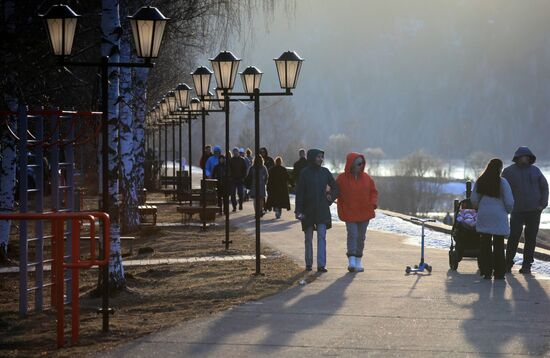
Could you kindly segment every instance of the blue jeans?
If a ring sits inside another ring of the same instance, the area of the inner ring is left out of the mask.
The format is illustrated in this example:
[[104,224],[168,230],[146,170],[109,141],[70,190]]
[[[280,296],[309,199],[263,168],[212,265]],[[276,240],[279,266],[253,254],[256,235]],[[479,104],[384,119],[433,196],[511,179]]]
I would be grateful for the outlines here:
[[367,226],[368,228],[369,221],[365,221],[363,222],[346,222],[347,236],[347,256],[350,257],[350,256],[361,257],[363,256],[364,244],[366,236]]
[[530,268],[533,261],[536,244],[536,240],[540,223],[541,211],[534,211],[532,212],[522,212],[512,213],[510,220],[510,235],[507,243],[506,252],[506,263],[509,268],[513,265],[513,260],[516,254],[519,240],[523,230],[525,239],[523,256],[524,255],[522,267],[526,268]]
[[[326,266],[326,224],[317,224],[317,266],[318,268]],[[313,262],[313,246],[312,242],[313,236],[313,225],[304,231],[305,235],[305,260],[306,266],[312,267]]]

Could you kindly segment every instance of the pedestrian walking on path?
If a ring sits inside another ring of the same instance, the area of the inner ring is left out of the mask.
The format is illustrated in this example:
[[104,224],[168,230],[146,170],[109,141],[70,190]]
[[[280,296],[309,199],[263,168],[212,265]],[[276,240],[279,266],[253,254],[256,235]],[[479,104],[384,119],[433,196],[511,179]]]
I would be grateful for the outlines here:
[[331,228],[331,218],[330,207],[339,194],[338,186],[332,175],[328,169],[322,166],[324,158],[324,152],[318,149],[310,149],[307,154],[308,166],[301,172],[296,195],[296,218],[301,221],[302,229],[305,236],[305,256],[306,270],[311,271],[313,262],[313,248],[312,244],[313,232],[317,230],[317,270],[320,272],[327,272],[326,267],[326,231]]
[[209,156],[205,164],[205,173],[207,178],[209,178],[213,179],[213,171],[216,165],[218,165],[219,158],[221,154],[221,147],[219,146],[215,146],[213,150],[213,155]]
[[235,213],[237,209],[237,196],[238,198],[238,202],[239,210],[243,209],[242,205],[244,198],[244,180],[247,174],[248,170],[247,164],[245,159],[240,155],[239,148],[235,147],[233,150],[233,156],[229,159],[230,177],[230,191],[232,207]]
[[259,211],[261,217],[265,214],[264,210],[266,193],[266,184],[269,178],[268,171],[264,164],[261,156],[254,156],[254,164],[250,168],[247,177],[246,181],[250,184],[250,197],[255,199],[256,195],[256,188],[255,173],[256,167],[259,167],[259,183],[260,181],[258,200],[254,200],[255,206],[254,206],[256,215]]
[[[250,168],[253,164],[253,159],[252,152],[250,148],[247,148],[243,157],[245,159],[247,166],[247,173],[249,172]],[[244,195],[244,201],[248,201],[249,199],[249,188],[245,187],[247,186],[245,184]]]
[[514,198],[509,184],[507,180],[501,176],[503,165],[502,160],[495,158],[489,161],[484,171],[476,181],[471,198],[472,205],[478,209],[476,226],[476,230],[480,235],[480,252],[478,258],[480,273],[486,279],[490,279],[494,276],[496,280],[504,279],[505,269],[504,238],[510,234],[510,228],[508,220],[508,214],[511,213],[514,206]]
[[268,151],[266,147],[262,147],[261,149],[260,147],[260,154],[263,159],[264,163],[264,164],[268,170],[272,168],[275,164],[273,158],[268,155]]
[[528,147],[519,147],[516,151],[513,158],[513,164],[504,169],[502,175],[509,182],[514,198],[514,206],[510,220],[510,235],[506,249],[506,271],[511,272],[517,250],[519,239],[525,226],[524,235],[525,239],[522,268],[520,269],[520,273],[527,274],[531,274],[531,265],[533,261],[537,235],[540,223],[541,212],[548,206],[548,200],[549,192],[547,180],[538,167],[535,166],[536,157]]
[[226,201],[225,203],[226,187],[226,182],[227,178],[226,175],[227,161],[225,156],[220,155],[218,159],[218,164],[214,167],[213,171],[212,178],[217,180],[217,196],[219,211],[220,214],[222,214],[222,207],[224,215],[228,210]]
[[292,177],[293,175],[293,182],[295,189],[299,181],[301,170],[303,170],[307,165],[306,153],[305,149],[301,148],[300,150],[299,148],[299,159],[294,163]]
[[346,164],[344,173],[341,173],[336,180],[340,193],[337,200],[337,206],[339,218],[346,223],[347,235],[347,245],[348,271],[353,272],[364,272],[362,260],[367,228],[370,220],[374,218],[378,202],[378,192],[374,181],[365,171],[366,162],[364,155],[357,153],[349,153],[346,158]]
[[289,179],[289,175],[286,169],[283,165],[283,161],[281,157],[276,157],[275,162],[275,166],[269,170],[269,178],[267,184],[267,196],[266,209],[269,210],[273,209],[275,213],[276,218],[279,219],[282,213],[282,209],[291,210],[288,188]]
[[199,163],[200,168],[204,170],[206,162],[210,156],[212,156],[211,146],[210,145],[206,145],[203,150]]

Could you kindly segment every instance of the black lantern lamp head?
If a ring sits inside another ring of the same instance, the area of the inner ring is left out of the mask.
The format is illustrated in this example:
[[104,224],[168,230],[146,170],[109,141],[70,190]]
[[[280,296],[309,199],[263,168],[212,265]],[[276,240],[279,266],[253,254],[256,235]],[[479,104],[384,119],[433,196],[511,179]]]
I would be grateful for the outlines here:
[[169,114],[168,102],[166,98],[163,98],[160,102],[160,106],[159,104],[160,110],[161,120],[164,120]]
[[41,16],[45,21],[52,50],[55,56],[59,56],[63,57],[71,55],[77,22],[80,15],[76,14],[68,5],[57,4],[50,7],[48,11]]
[[189,93],[192,88],[188,86],[188,85],[184,83],[180,83],[175,89],[176,101],[177,107],[180,108],[185,109],[189,107]]
[[208,91],[207,95],[204,96],[205,101],[202,102],[202,106],[206,111],[211,110],[214,96],[212,92]]
[[169,113],[170,114],[176,111],[177,110],[176,95],[174,91],[169,91],[166,95],[165,97],[167,102],[167,106]]
[[232,52],[228,51],[222,51],[214,58],[210,60],[216,79],[217,84],[217,88],[225,90],[229,90],[233,89],[235,80],[240,62],[241,60],[235,56]]
[[304,60],[294,51],[287,51],[282,54],[278,59],[274,59],[276,66],[280,83],[281,88],[286,89],[288,92],[292,89],[296,88],[297,83],[302,64]]
[[166,24],[169,19],[164,16],[156,7],[146,6],[141,8],[132,16],[128,16],[131,25],[137,56],[147,60],[158,57],[159,52]]
[[262,76],[263,73],[257,68],[254,66],[249,66],[241,73],[241,77],[243,85],[244,91],[249,94],[253,93],[255,89],[259,88]]
[[191,73],[193,80],[196,94],[201,97],[207,95],[210,87],[211,76],[213,72],[207,68],[202,66],[196,69],[193,73]]
[[193,112],[198,112],[201,108],[201,101],[197,98],[195,97],[190,100],[190,110]]

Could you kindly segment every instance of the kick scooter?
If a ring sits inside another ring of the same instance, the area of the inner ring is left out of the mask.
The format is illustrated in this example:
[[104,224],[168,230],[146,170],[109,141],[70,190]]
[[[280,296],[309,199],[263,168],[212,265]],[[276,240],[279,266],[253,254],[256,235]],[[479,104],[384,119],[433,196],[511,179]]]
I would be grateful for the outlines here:
[[417,222],[421,224],[421,256],[419,265],[414,265],[414,269],[407,265],[405,272],[408,274],[422,272],[425,270],[430,273],[432,272],[432,268],[429,264],[424,261],[425,234],[425,223],[430,222],[434,222],[437,220],[431,219],[423,219],[412,217],[410,220],[414,222]]

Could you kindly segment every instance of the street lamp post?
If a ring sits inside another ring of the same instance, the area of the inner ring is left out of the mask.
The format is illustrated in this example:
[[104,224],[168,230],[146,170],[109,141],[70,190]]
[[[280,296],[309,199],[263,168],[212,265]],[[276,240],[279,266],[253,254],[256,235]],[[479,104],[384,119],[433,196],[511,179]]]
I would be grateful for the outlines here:
[[[63,66],[67,65],[87,67],[96,67],[100,69],[102,83],[101,87],[102,93],[102,205],[102,211],[108,213],[113,222],[118,225],[118,218],[117,207],[110,203],[108,190],[109,184],[109,179],[108,161],[109,157],[108,144],[109,137],[108,133],[108,93],[109,89],[108,72],[109,67],[123,67],[127,68],[138,67],[153,67],[152,59],[157,57],[161,44],[165,26],[168,20],[157,8],[149,6],[140,8],[133,16],[128,16],[132,29],[137,55],[145,60],[145,63],[123,62],[110,62],[108,56],[102,56],[99,62],[79,62],[66,60],[72,54],[72,47],[79,16],[68,6],[57,4],[51,7],[42,17],[45,21],[53,54],[59,58],[59,64]],[[103,289],[102,311],[103,315],[103,331],[107,332],[109,328],[109,312],[108,301],[109,277],[108,266],[102,271]],[[110,255],[105,251],[103,255]]]
[[[228,51],[223,51],[210,61],[214,72],[203,66],[199,67],[192,74],[195,90],[198,97],[191,99],[187,113],[189,120],[189,132],[191,132],[191,113],[200,113],[202,121],[202,148],[205,148],[205,122],[206,114],[210,112],[225,112],[225,143],[226,151],[229,152],[229,130],[230,102],[254,102],[254,118],[255,148],[256,156],[260,155],[260,98],[266,96],[288,96],[293,94],[292,90],[296,87],[303,60],[296,52],[289,51],[285,52],[278,58],[274,59],[277,71],[280,87],[285,90],[281,92],[261,92],[259,88],[263,73],[254,66],[247,67],[241,74],[244,92],[240,93],[232,91],[240,60]],[[261,262],[260,251],[261,242],[260,235],[261,231],[260,222],[261,209],[259,205],[260,183],[260,172],[261,166],[255,163],[254,168],[255,199],[254,204],[255,209],[256,253],[256,274],[261,274]],[[223,242],[228,250],[230,242],[229,237],[229,173],[227,164],[225,173],[226,179],[224,202],[226,208],[225,223],[225,238]],[[205,183],[206,175],[205,168],[203,168],[201,191],[201,204],[204,214],[206,205],[205,196]],[[209,90],[212,73],[214,74],[217,82],[215,101]],[[210,110],[213,101],[218,103],[221,110]],[[203,229],[205,229],[205,223],[203,219]],[[189,152],[191,156],[191,146]]]
[[[207,107],[205,106],[210,106],[210,103],[205,102],[205,98],[209,93],[212,71],[202,65],[196,69],[193,73],[191,73],[194,84],[196,94],[200,99],[199,103],[201,111],[202,133],[202,147],[204,151],[206,133],[205,132],[205,123]],[[201,204],[203,212],[203,230],[206,230],[206,221],[204,220],[206,213],[206,202],[205,198],[206,192],[206,161],[202,170],[201,195]]]
[[230,189],[229,176],[229,155],[230,151],[229,146],[229,127],[230,125],[229,120],[230,116],[229,97],[228,95],[229,91],[233,89],[239,65],[241,60],[236,57],[231,51],[222,51],[214,58],[210,59],[211,64],[213,69],[217,84],[216,94],[220,95],[220,90],[223,97],[223,109],[225,113],[225,142],[226,158],[225,177],[226,179],[225,186],[224,205],[226,209],[225,216],[225,238],[223,242],[227,251],[231,242],[229,239],[229,193]]
[[[243,83],[244,93],[224,93],[225,96],[247,96],[254,101],[254,148],[257,157],[260,153],[260,97],[273,96],[292,96],[292,89],[296,88],[301,67],[304,60],[295,52],[291,51],[287,51],[277,58],[274,59],[279,79],[279,83],[284,92],[260,92],[260,84],[262,77],[262,72],[255,67],[251,66],[246,68],[241,74],[241,78]],[[260,205],[260,165],[256,162],[254,165],[255,176],[254,181],[255,188],[254,199],[256,236],[256,274],[261,275],[261,261],[260,257],[261,235],[260,214],[261,210]],[[229,100],[224,98],[224,106],[229,108]]]
[[[243,83],[244,93],[228,92],[224,86],[236,73],[239,61],[236,57],[233,60],[233,64],[223,63],[218,66],[214,65],[215,59],[211,60],[215,72],[219,69],[219,74],[216,75],[218,89],[222,90],[219,94],[223,95],[224,108],[226,112],[226,121],[228,121],[229,113],[229,102],[233,101],[235,96],[243,96],[247,97],[254,102],[255,125],[255,148],[256,156],[259,156],[260,142],[260,97],[265,96],[283,96],[292,95],[292,89],[296,88],[303,59],[295,52],[291,51],[286,51],[279,58],[274,59],[279,79],[280,86],[285,92],[260,92],[259,88],[262,76],[262,72],[253,66],[247,67],[241,74],[241,78]],[[255,215],[256,261],[256,274],[261,274],[261,260],[260,255],[261,237],[260,214],[261,208],[259,207],[260,181],[260,166],[255,162],[254,167],[255,201],[254,199]],[[229,61],[227,53],[225,50],[218,55]],[[226,142],[228,142],[228,128],[226,124]],[[226,227],[228,227],[227,220]]]

